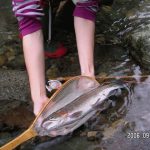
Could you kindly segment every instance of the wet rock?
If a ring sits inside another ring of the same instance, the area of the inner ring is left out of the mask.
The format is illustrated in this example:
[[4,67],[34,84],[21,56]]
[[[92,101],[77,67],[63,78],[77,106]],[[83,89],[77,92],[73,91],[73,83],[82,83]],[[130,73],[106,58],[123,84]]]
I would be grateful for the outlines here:
[[0,114],[2,114],[6,113],[6,114],[12,109],[14,109],[20,106],[21,105],[21,101],[15,100],[1,100],[0,103],[1,104],[0,107]]
[[0,55],[0,67],[6,64],[7,60],[7,57],[3,54],[4,55]]
[[145,26],[144,25],[142,29],[140,28],[136,30],[130,35],[126,37],[128,44],[128,45],[132,47],[130,50],[130,54],[135,58],[135,60],[145,68],[150,70],[150,24],[149,24]]
[[87,132],[81,132],[80,136],[82,137],[87,136]]
[[70,62],[72,63],[76,63],[76,58],[72,56],[70,58]]
[[87,136],[88,140],[92,141],[96,139],[97,131],[91,131],[87,133]]
[[[20,128],[28,128],[31,123],[33,120],[34,116],[32,112],[25,108],[21,107],[20,108],[12,109],[10,109],[12,110],[8,112],[10,113],[5,114],[2,116],[0,118],[1,121],[11,127],[12,126],[16,126]],[[25,119],[22,119],[23,118]]]
[[19,146],[19,150],[33,150],[34,148],[34,144],[32,144],[33,142],[32,138],[30,141],[27,141]]
[[[150,10],[150,5],[149,1],[143,0],[145,1],[139,1],[135,0],[131,1],[129,0],[123,1],[125,0],[119,1],[121,0],[115,0],[113,6],[112,4],[112,9],[109,9],[109,7],[105,6],[102,7],[100,14],[98,14],[97,19],[97,26],[99,26],[96,33],[98,37],[96,38],[96,42],[99,44],[106,44],[110,43],[115,44],[121,44],[120,39],[123,41],[123,45],[126,45],[131,48],[129,48],[130,53],[135,60],[141,65],[150,70],[150,24],[149,19],[150,21],[150,14],[149,16]],[[99,35],[103,35],[104,33],[105,37]]]
[[11,134],[7,132],[1,132],[0,135],[0,139],[3,138],[4,139],[12,137],[11,136]]
[[[70,135],[65,135],[67,136],[54,137],[56,138],[47,137],[47,141],[45,138],[45,141],[41,141],[40,144],[36,144],[35,149],[36,150],[44,150],[55,149],[55,145],[57,148],[57,145],[61,145],[61,144],[66,142],[67,140],[68,142],[71,137]],[[66,147],[65,149],[67,149]]]
[[57,67],[55,66],[57,65],[53,65],[46,71],[46,75],[50,78],[58,77],[57,76],[57,75],[59,71]]
[[87,140],[91,141],[100,140],[103,136],[101,132],[97,131],[89,131],[87,134]]
[[12,58],[7,64],[8,67],[14,69],[25,69],[25,62],[24,57],[22,54],[17,56],[15,57],[16,56],[13,57],[12,55]]
[[98,147],[94,148],[94,150],[107,150],[105,148],[101,147]]
[[119,129],[119,127],[121,127],[124,122],[124,121],[125,120],[122,119],[118,120],[112,123],[113,124],[109,127],[107,129],[106,127],[103,133],[104,136],[103,139],[108,139],[112,137]]
[[5,56],[7,57],[8,61],[10,61],[14,59],[15,59],[15,54],[14,50],[11,49],[5,52]]
[[109,127],[108,120],[106,121],[100,120],[102,121],[97,122],[97,124],[95,126],[93,123],[92,129],[95,130],[100,131],[104,131],[105,128]]
[[11,134],[7,132],[0,132],[0,146],[1,146],[7,142],[7,141],[11,139]]
[[2,145],[6,143],[12,139],[19,135],[26,129],[30,126],[34,119],[35,118],[32,112],[31,106],[24,102],[17,100],[1,100],[0,103],[0,138],[0,145]]
[[[130,3],[129,1],[123,2],[124,1],[119,2],[119,0],[116,0],[115,2],[115,6],[118,7],[122,2],[123,6],[119,11],[119,14],[117,14],[116,11],[113,11],[113,13],[116,13],[116,17],[117,16],[115,20],[116,20],[111,26],[112,33],[116,32],[122,39],[124,45],[127,45],[129,48],[130,46],[129,50],[131,55],[139,64],[145,68],[150,70],[150,24],[149,19],[150,21],[150,14],[149,16],[150,10],[150,5],[149,1],[137,1],[135,0]],[[120,19],[118,18],[119,16],[120,18]]]
[[29,102],[31,100],[29,87],[27,73],[26,71],[12,70],[7,70],[1,69],[0,72],[0,101],[3,100],[12,100],[27,101]]
[[110,13],[112,11],[112,7],[110,6],[104,6],[102,7],[103,11],[104,11],[108,13]]
[[99,44],[105,44],[106,42],[106,40],[103,34],[97,34],[96,37],[95,42]]
[[129,132],[133,132],[135,128],[136,125],[135,122],[125,122],[122,128],[122,131],[126,133]]
[[[32,112],[31,105],[30,107],[27,103],[16,100],[3,100],[5,101],[1,101],[0,110],[0,122],[1,122],[6,125],[4,126],[13,127],[26,128],[28,128],[32,121],[33,121],[34,117],[33,113]],[[2,130],[3,129],[6,127],[2,126]]]

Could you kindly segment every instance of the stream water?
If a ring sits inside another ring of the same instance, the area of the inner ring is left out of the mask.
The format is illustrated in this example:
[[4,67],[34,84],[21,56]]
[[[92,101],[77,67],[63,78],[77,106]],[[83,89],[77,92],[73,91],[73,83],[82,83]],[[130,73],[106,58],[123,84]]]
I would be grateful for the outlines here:
[[[150,144],[149,142],[150,138],[150,91],[150,77],[144,78],[136,78],[138,75],[141,76],[145,74],[149,74],[149,72],[141,68],[129,55],[128,50],[119,45],[114,45],[104,44],[102,45],[96,44],[95,53],[95,62],[96,74],[103,75],[116,76],[120,76],[131,75],[135,78],[132,83],[131,80],[127,82],[129,88],[129,92],[123,95],[117,99],[113,98],[111,100],[111,105],[105,110],[91,119],[90,121],[70,135],[62,137],[52,138],[36,138],[25,143],[21,145],[18,149],[23,150],[79,150],[113,150],[111,149],[120,150],[149,150]],[[6,40],[10,40],[9,36],[16,36],[17,31],[16,26],[16,22],[12,16],[10,4],[9,0],[0,1],[0,45]],[[56,67],[62,65],[60,71],[62,76],[67,76],[77,74],[79,74],[79,66],[77,57],[77,53],[73,51],[63,58],[60,59],[59,62],[56,60],[52,60],[52,63],[57,63]],[[8,132],[13,135],[9,137],[0,133],[0,144],[3,145],[7,141],[23,131],[19,129],[12,132],[8,128]],[[147,9],[149,9],[150,3],[147,1],[145,6],[143,3],[140,4],[143,9],[135,16],[141,19],[148,18],[150,14],[146,14]],[[88,134],[96,130],[96,134],[91,140]],[[124,30],[116,32],[120,34],[120,35],[125,33],[128,27]],[[138,24],[138,28],[143,26],[143,19],[142,22]],[[113,27],[117,23],[119,24],[121,21],[119,22],[114,22],[111,27]],[[70,41],[68,41],[68,45],[72,45]],[[132,24],[134,18],[132,16]],[[134,21],[137,22],[137,19]]]

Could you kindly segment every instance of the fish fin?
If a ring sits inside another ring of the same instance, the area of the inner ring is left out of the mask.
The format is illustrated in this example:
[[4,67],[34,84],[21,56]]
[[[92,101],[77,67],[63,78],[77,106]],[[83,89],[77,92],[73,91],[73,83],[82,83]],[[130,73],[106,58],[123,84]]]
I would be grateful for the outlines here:
[[82,115],[82,111],[77,111],[79,112],[76,112],[70,115],[69,117],[72,118],[77,118],[81,116]]
[[116,94],[119,89],[115,89],[111,91],[110,91],[108,95],[108,97],[116,95]]
[[45,128],[47,128],[51,123],[52,125],[52,121],[46,121],[42,123],[42,127]]
[[101,98],[97,98],[99,99],[93,104],[92,103],[92,108],[95,108],[98,104],[99,106],[99,100],[100,102]]

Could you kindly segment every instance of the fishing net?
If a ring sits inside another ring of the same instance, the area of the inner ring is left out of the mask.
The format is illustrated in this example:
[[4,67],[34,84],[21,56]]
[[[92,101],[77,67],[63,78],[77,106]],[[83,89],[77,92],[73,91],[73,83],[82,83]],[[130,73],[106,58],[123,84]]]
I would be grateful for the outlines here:
[[[35,131],[40,135],[42,136],[44,135],[48,135],[52,136],[49,131],[46,130],[48,129],[43,128],[42,125],[43,120],[47,118],[52,114],[60,109],[64,107],[75,100],[76,99],[85,93],[86,93],[98,87],[99,85],[99,83],[95,80],[91,78],[82,76],[78,76],[70,80],[63,84],[61,88],[57,91],[54,94],[50,99],[50,100],[43,110],[42,111],[35,121],[34,126]],[[75,128],[75,124],[72,124],[72,130],[74,126]],[[59,134],[61,134],[60,131]],[[86,120],[86,117],[85,118]]]

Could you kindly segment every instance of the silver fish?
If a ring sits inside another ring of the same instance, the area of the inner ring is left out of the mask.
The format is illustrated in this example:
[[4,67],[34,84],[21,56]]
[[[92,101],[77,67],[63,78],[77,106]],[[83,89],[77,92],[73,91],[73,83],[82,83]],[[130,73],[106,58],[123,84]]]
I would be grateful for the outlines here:
[[48,134],[51,132],[55,131],[55,135],[63,135],[73,131],[77,128],[83,124],[90,118],[95,114],[98,108],[97,106],[101,104],[109,97],[115,93],[113,92],[119,89],[124,88],[124,85],[116,84],[114,83],[112,84],[101,86],[99,86],[84,94],[80,96],[73,101],[62,108],[53,113],[49,116],[43,120],[41,125],[42,127],[47,133]]

